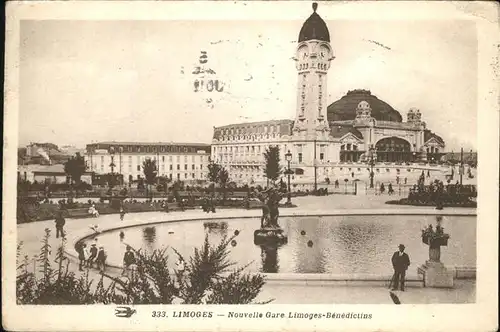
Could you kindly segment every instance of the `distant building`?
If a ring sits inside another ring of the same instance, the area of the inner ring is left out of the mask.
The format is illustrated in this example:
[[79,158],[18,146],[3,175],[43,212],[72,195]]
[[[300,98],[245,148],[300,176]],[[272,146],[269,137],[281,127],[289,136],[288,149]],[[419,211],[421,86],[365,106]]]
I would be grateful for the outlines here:
[[123,175],[124,182],[138,179],[139,177],[144,178],[143,166],[143,162],[147,159],[155,160],[158,168],[158,175],[168,177],[174,181],[179,180],[187,182],[193,182],[199,180],[206,180],[210,155],[210,145],[201,143],[170,143],[112,142],[88,143],[86,147],[85,160],[89,171],[99,174],[106,174],[112,172]]
[[75,155],[67,151],[61,149],[56,145],[52,143],[30,143],[26,148],[22,148],[18,150],[18,164],[37,164],[41,165],[64,164],[71,156]]
[[[67,182],[67,176],[64,170],[64,165],[60,164],[50,165],[46,165],[30,164],[28,165],[18,165],[18,178],[22,180],[33,182],[44,183],[51,183],[58,184]],[[92,177],[90,172],[86,172],[81,176],[81,180],[91,185],[92,181]]]
[[418,109],[412,107],[407,113],[407,122],[403,121],[402,115],[387,103],[379,99],[367,90],[353,90],[328,106],[328,97],[327,78],[331,63],[335,58],[327,25],[316,12],[317,4],[313,4],[313,14],[304,23],[299,33],[296,51],[295,64],[297,72],[297,100],[295,119],[233,124],[214,128],[211,153],[214,160],[221,163],[228,169],[232,181],[249,183],[262,182],[264,178],[264,162],[263,153],[272,144],[280,147],[282,165],[286,168],[285,154],[290,151],[292,158],[291,163],[294,173],[294,182],[311,183],[317,179],[323,179],[344,174],[349,167],[341,164],[366,164],[370,161],[389,163],[405,163],[438,161],[444,151],[445,143],[442,138],[429,130]]

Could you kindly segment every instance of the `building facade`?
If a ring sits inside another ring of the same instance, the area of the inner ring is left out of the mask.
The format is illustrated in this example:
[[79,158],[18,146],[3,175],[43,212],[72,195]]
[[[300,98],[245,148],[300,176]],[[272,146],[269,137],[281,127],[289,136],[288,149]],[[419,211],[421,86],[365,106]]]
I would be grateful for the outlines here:
[[87,145],[85,159],[88,169],[92,172],[99,174],[115,173],[122,174],[125,183],[140,178],[144,178],[143,166],[143,162],[147,159],[155,160],[158,168],[158,175],[168,177],[174,181],[179,180],[187,182],[193,182],[201,180],[206,180],[210,155],[210,145],[199,143],[149,143],[127,142],[100,142]]
[[286,167],[285,155],[289,150],[292,155],[291,165],[294,171],[294,181],[309,183],[325,180],[342,169],[345,173],[345,163],[359,164],[377,162],[401,164],[432,161],[438,161],[444,150],[445,144],[442,138],[428,130],[421,112],[413,107],[407,113],[405,122],[399,112],[367,90],[352,90],[340,99],[328,105],[327,97],[328,93],[327,82],[328,74],[335,58],[327,25],[316,12],[318,4],[313,4],[313,13],[304,23],[299,33],[295,59],[295,67],[297,71],[297,102],[294,120],[276,120],[260,122],[233,124],[214,128],[211,153],[213,160],[222,164],[227,168],[233,181],[248,183],[258,183],[264,180],[264,161],[263,152],[272,144],[280,147],[281,160]]

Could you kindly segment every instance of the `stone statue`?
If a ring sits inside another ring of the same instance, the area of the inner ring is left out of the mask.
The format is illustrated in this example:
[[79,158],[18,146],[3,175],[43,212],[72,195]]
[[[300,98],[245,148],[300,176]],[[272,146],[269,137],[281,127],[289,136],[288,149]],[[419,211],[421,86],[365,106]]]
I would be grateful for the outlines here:
[[266,190],[261,192],[257,192],[257,196],[263,204],[262,211],[261,224],[261,228],[279,228],[278,222],[279,214],[279,203],[283,197],[282,193],[281,193],[275,188],[270,188]]

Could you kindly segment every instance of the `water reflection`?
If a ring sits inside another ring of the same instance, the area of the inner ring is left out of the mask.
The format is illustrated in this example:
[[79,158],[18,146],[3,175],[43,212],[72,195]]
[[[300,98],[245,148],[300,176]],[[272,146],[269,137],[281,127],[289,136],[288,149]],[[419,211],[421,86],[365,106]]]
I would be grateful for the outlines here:
[[[392,273],[391,258],[399,243],[404,244],[413,264],[408,273],[416,275],[416,266],[428,260],[428,247],[421,242],[421,229],[436,223],[436,216],[426,216],[407,215],[403,216],[347,216],[325,217],[283,217],[279,222],[288,235],[288,243],[280,247],[267,247],[255,246],[253,242],[253,233],[259,226],[260,219],[240,219],[217,221],[210,227],[205,226],[203,221],[161,224],[154,227],[139,227],[124,230],[125,238],[121,244],[118,237],[121,230],[99,235],[99,242],[109,249],[108,261],[121,264],[122,259],[120,250],[112,250],[123,246],[124,241],[135,248],[143,248],[148,251],[167,246],[173,247],[187,257],[193,254],[193,248],[200,248],[207,234],[210,243],[216,245],[222,238],[234,236],[236,229],[240,231],[234,246],[230,244],[230,259],[240,265],[250,264],[247,270],[271,273],[322,273],[345,274],[383,274]],[[446,216],[443,221],[443,226],[452,238],[447,247],[442,250],[441,259],[446,265],[476,266],[476,217],[454,217]],[[308,241],[312,241],[312,247],[308,246]]]
[[[326,258],[324,250],[325,246],[323,230],[320,217],[303,217],[294,220],[295,231],[291,235],[294,248],[294,256],[296,265],[293,272],[306,273],[325,273],[325,268]],[[301,235],[304,231],[306,235]]]
[[277,273],[279,270],[278,249],[278,245],[261,245],[261,257],[262,263],[261,272],[266,273]]
[[143,237],[144,241],[149,248],[152,248],[154,243],[156,242],[156,229],[153,225],[153,227],[147,227],[143,228]]

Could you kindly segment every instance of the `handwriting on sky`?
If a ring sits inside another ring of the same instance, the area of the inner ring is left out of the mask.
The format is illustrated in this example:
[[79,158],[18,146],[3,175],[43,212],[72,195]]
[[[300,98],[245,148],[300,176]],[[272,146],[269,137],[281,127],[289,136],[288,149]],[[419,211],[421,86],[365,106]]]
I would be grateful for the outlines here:
[[194,87],[194,92],[201,92],[205,91],[212,92],[222,92],[224,89],[224,82],[216,77],[216,73],[213,69],[204,67],[208,62],[208,56],[206,51],[201,51],[201,54],[199,58],[199,65],[194,68],[192,74],[197,76],[193,83]]

